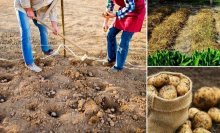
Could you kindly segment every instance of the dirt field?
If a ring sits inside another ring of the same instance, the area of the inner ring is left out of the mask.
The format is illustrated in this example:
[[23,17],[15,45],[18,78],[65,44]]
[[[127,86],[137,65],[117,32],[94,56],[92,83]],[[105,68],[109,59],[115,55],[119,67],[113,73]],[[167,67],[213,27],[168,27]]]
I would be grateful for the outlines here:
[[[179,72],[184,74],[190,78],[192,80],[193,84],[193,91],[194,91],[202,87],[206,86],[210,87],[217,86],[215,87],[220,87],[219,76],[220,78],[218,71],[219,73],[219,68],[204,68],[185,68],[179,67],[173,68],[175,67],[165,68],[158,68],[154,67],[156,68],[148,68],[148,75],[151,75],[162,71]],[[211,131],[212,133],[216,133],[220,132],[220,128],[219,124],[214,124],[214,125]],[[217,106],[220,107],[220,105]]]
[[[33,47],[37,64],[43,68],[42,72],[38,74],[31,72],[26,69],[22,60],[12,62],[8,61],[0,61],[0,132],[25,133],[41,132],[45,133],[96,132],[146,132],[146,108],[146,101],[145,94],[146,96],[145,70],[127,68],[122,72],[115,74],[110,74],[108,71],[109,67],[106,67],[97,62],[86,61],[82,62],[73,57],[69,52],[67,58],[62,57],[64,51],[60,51],[60,55],[42,60],[44,56],[40,50],[38,30],[31,21],[32,39]],[[91,55],[98,57],[100,50],[103,50],[102,59],[106,56],[105,48],[106,43],[105,34],[102,30],[103,19],[100,15],[105,8],[105,1],[92,2],[88,0],[83,0],[79,1],[73,0],[65,0],[65,13],[66,31],[67,37],[77,45],[85,49],[90,51]],[[12,60],[22,58],[20,44],[19,29],[13,5],[13,0],[0,2],[0,8],[3,9],[0,14],[0,58],[3,58]],[[146,33],[144,25],[142,32],[135,35],[131,44],[131,50],[129,54],[128,61],[136,65],[145,65],[145,44]],[[63,42],[51,34],[50,39],[51,46],[55,49]],[[82,53],[75,51],[75,47],[67,44],[77,54],[82,55]]]

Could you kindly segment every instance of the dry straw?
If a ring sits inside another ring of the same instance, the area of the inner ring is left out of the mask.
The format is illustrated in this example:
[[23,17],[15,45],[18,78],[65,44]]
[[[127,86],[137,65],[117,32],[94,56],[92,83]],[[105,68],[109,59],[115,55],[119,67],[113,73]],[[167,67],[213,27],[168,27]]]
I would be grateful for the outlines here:
[[149,41],[149,48],[151,52],[154,52],[158,50],[161,50],[169,48],[174,42],[175,41],[175,37],[177,36],[179,31],[181,30],[185,23],[188,18],[189,13],[190,15],[190,10],[185,8],[181,8],[174,13],[173,13],[162,22],[164,23],[162,23],[153,29],[155,30],[152,31],[152,35]]
[[[210,48],[214,49],[218,49],[219,47],[216,41],[217,34],[215,26],[215,21],[212,10],[208,9],[200,9],[196,14],[196,15],[190,17],[189,21],[188,21],[186,26],[180,33],[176,40],[176,46],[174,47],[175,49],[185,53],[191,53],[194,51],[199,50],[199,51]],[[187,47],[188,51],[184,49]]]
[[165,17],[171,14],[173,10],[171,7],[163,7],[154,9],[153,10],[148,17],[148,35],[151,34],[151,33],[154,28],[155,27],[163,21]]

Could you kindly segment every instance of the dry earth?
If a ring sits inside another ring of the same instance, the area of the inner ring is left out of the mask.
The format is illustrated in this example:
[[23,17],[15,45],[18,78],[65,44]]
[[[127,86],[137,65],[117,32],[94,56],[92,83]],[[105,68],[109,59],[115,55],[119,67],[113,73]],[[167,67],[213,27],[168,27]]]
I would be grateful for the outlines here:
[[[38,74],[31,72],[26,69],[22,60],[16,61],[0,61],[0,132],[23,133],[31,133],[35,132],[50,133],[90,132],[146,132],[146,102],[145,94],[146,96],[145,70],[127,68],[122,72],[111,74],[108,71],[109,68],[94,61],[81,61],[75,58],[68,52],[66,58],[62,57],[63,53],[61,50],[60,55],[45,59],[40,59],[44,56],[41,51],[39,45],[39,34],[36,28],[31,21],[32,39],[33,47],[37,64],[43,68],[42,72]],[[88,0],[83,0],[79,1],[73,0],[65,0],[65,21],[67,37],[77,45],[87,50],[90,50],[91,55],[98,57],[101,49],[103,53],[100,57],[104,58],[106,54],[105,45],[106,35],[102,30],[102,25],[103,19],[100,15],[105,8],[105,1],[100,1],[92,2]],[[13,5],[13,0],[8,1],[0,1],[0,8],[3,9],[0,14],[0,58],[10,59],[11,60],[21,58],[20,41],[19,29]],[[145,25],[142,32],[135,35],[131,45],[131,50],[128,59],[128,61],[136,65],[145,65],[145,39]],[[51,46],[56,49],[63,41],[51,34],[50,39]],[[83,55],[74,48],[76,47],[66,44],[75,52],[80,55]],[[59,16],[59,26],[61,26],[60,20]]]

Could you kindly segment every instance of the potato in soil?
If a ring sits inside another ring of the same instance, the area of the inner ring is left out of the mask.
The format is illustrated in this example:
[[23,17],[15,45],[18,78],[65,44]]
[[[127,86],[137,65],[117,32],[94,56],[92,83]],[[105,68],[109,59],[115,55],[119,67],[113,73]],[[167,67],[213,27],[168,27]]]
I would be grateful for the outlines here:
[[219,109],[215,107],[211,108],[210,108],[208,112],[209,116],[211,117],[214,122],[219,123],[220,123],[220,109]]
[[159,92],[159,96],[165,99],[169,99],[168,100],[177,98],[177,92],[174,86],[172,85],[167,85],[163,87],[162,87]]
[[182,79],[178,85],[176,89],[177,89],[177,92],[179,96],[182,96],[186,94],[190,89],[190,83],[188,79]]
[[189,118],[192,119],[195,115],[197,113],[201,110],[198,109],[193,107],[194,108],[190,108],[189,111]]
[[203,128],[195,128],[197,129],[193,130],[193,133],[211,133],[211,132]]
[[148,85],[147,89],[147,93],[149,93],[153,95],[158,95],[158,92],[156,88],[152,85]]
[[155,87],[159,88],[163,86],[168,84],[169,82],[169,76],[166,74],[159,74],[159,75],[155,77],[153,84]]
[[169,75],[169,84],[175,86],[175,87],[179,85],[178,84],[180,83],[180,77],[171,75]]
[[194,129],[197,128],[199,128],[200,127],[208,130],[211,129],[212,125],[212,120],[210,116],[205,112],[201,111],[197,112],[199,113],[196,113],[192,120],[192,125]]
[[197,107],[206,110],[204,109],[208,109],[215,106],[218,102],[218,99],[213,88],[209,87],[203,87],[201,88],[195,92],[193,100],[194,105]]

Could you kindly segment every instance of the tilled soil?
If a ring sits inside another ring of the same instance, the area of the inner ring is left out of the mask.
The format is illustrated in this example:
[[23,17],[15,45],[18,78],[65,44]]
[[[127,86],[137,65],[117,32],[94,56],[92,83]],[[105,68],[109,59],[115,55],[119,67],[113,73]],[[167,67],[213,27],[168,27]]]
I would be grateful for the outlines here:
[[36,61],[38,65],[44,68],[42,72],[38,74],[31,72],[24,67],[23,62],[12,63],[4,61],[0,63],[0,123],[0,131],[5,132],[44,132],[54,132],[58,133],[63,132],[69,133],[70,132],[145,132],[146,128],[145,114],[146,112],[146,101],[145,80],[144,71],[138,70],[133,70],[125,69],[125,71],[114,74],[110,74],[107,70],[110,68],[103,66],[96,62],[86,61],[82,62],[73,59],[69,59],[58,56],[57,57],[43,60],[39,59]]

